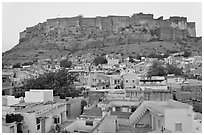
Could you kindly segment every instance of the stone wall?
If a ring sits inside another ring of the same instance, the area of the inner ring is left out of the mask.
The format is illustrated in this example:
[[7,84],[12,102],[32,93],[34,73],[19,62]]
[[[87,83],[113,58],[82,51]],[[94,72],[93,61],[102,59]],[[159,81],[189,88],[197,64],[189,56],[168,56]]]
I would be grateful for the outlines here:
[[168,40],[166,41],[171,40],[182,40],[187,38],[187,30],[183,30],[175,28],[174,28],[160,27],[162,28],[158,28],[157,30],[158,36],[159,34],[159,39],[162,40]]
[[190,37],[196,37],[195,23],[196,22],[187,22],[187,29]]
[[[130,17],[128,16],[109,16],[105,17],[85,18],[81,16],[74,17],[70,18],[60,18],[48,19],[46,22],[32,27],[26,28],[26,30],[20,33],[20,40],[21,42],[35,36],[44,35],[49,35],[54,33],[55,37],[57,33],[58,40],[62,40],[61,36],[63,36],[64,40],[71,40],[74,38],[78,40],[88,40],[89,38],[93,39],[97,41],[100,38],[111,41],[106,44],[115,44],[118,42],[118,38],[122,36],[121,35],[131,43],[143,41],[149,41],[153,37],[150,33],[151,30],[157,29],[157,33],[160,40],[170,40],[185,39],[187,36],[192,37],[196,36],[195,26],[195,22],[187,22],[187,17],[179,17],[175,16],[165,20],[163,20],[163,17],[156,19],[153,18],[153,14],[147,14],[140,13],[134,14]],[[111,35],[118,36],[115,38],[106,38]],[[143,31],[145,28],[145,32]]]
[[96,25],[95,20],[95,18],[82,18],[80,24],[80,26],[93,27],[97,26]]

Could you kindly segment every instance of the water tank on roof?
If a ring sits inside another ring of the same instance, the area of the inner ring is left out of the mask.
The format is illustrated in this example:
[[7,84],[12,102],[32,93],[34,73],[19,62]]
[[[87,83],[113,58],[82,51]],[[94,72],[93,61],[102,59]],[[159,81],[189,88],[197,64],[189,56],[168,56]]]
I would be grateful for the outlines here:
[[15,115],[13,114],[7,114],[6,117],[6,123],[11,123],[15,121]]

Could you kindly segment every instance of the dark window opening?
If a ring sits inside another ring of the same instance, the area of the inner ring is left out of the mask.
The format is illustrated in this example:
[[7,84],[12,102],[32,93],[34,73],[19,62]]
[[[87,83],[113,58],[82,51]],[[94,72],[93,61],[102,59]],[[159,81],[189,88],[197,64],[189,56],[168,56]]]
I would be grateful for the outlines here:
[[58,124],[59,122],[59,117],[55,117],[57,118],[54,118],[54,124]]
[[93,121],[86,121],[86,125],[89,126],[93,126]]

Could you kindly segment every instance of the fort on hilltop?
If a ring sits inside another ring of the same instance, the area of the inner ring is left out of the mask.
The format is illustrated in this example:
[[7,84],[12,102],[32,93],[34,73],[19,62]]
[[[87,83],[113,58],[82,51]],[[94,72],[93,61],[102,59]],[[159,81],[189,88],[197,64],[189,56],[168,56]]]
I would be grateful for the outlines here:
[[[138,34],[137,31],[139,29],[145,29],[145,31],[149,32],[150,36],[146,36],[145,40],[149,40],[156,35],[157,36],[159,40],[168,40],[185,39],[188,37],[196,37],[195,22],[187,22],[187,18],[185,17],[174,16],[164,20],[162,16],[156,19],[155,20],[153,14],[149,14],[137,13],[138,14],[134,14],[130,17],[131,16],[112,16],[102,17],[98,16],[94,18],[84,18],[83,16],[79,16],[70,18],[61,18],[47,19],[46,23],[42,23],[38,26],[40,27],[44,27],[44,30],[45,28],[47,32],[54,30],[56,28],[67,29],[75,27],[87,27],[94,28],[105,31],[116,33],[122,29],[126,30],[127,31],[133,31],[135,37],[139,36],[140,34],[140,39],[143,33]],[[32,31],[32,27],[28,28],[24,31],[20,33],[20,39],[25,37],[29,35],[30,31]]]

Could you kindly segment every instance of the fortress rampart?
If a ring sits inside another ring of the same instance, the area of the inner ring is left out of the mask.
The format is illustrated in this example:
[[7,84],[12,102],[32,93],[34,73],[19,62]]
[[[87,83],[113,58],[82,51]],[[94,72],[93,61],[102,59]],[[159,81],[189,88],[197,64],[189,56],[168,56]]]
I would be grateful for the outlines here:
[[[192,37],[196,37],[195,22],[187,22],[187,18],[185,17],[181,17],[175,16],[171,17],[168,19],[164,20],[162,16],[157,19],[154,19],[154,15],[153,14],[149,14],[137,13],[139,14],[134,14],[131,16],[112,16],[102,17],[98,16],[94,18],[85,18],[81,16],[74,17],[70,18],[61,18],[47,19],[43,26],[45,26],[44,31],[48,32],[55,29],[55,28],[68,29],[74,27],[79,27],[86,28],[93,27],[98,29],[102,31],[112,31],[116,33],[123,28],[132,28],[132,32],[138,29],[144,28],[148,31],[152,30],[156,30],[159,38],[161,40],[168,40],[185,39],[187,36]],[[29,35],[30,32],[36,29],[36,25],[35,27],[26,28],[26,30],[20,33],[20,39],[25,37]],[[39,30],[43,29],[41,27],[42,24],[39,24],[37,28]],[[143,34],[145,33],[140,33]]]

